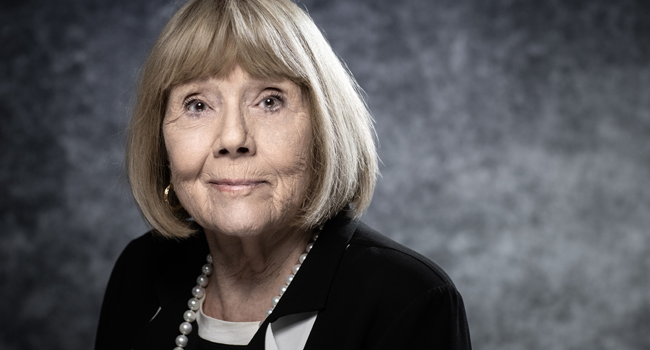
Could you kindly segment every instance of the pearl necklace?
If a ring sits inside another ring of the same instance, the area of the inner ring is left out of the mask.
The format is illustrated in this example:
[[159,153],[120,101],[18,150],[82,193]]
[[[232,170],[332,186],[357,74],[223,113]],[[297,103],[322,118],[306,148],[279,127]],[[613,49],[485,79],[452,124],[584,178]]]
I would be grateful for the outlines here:
[[[193,328],[191,323],[195,321],[197,316],[196,312],[199,310],[202,300],[205,296],[205,289],[209,282],[209,276],[213,273],[212,257],[209,253],[206,258],[207,263],[202,266],[202,272],[196,280],[197,284],[191,291],[193,297],[189,299],[187,303],[189,310],[185,311],[183,315],[184,322],[180,324],[179,328],[181,335],[177,336],[175,342],[177,346],[173,350],[182,350],[188,343],[188,336]],[[312,248],[314,243],[318,237],[318,232],[312,236],[311,240],[307,245],[304,253],[300,255],[298,264],[292,268],[292,273],[285,278],[285,284],[279,288],[278,295],[273,297],[271,301],[271,307],[265,311],[265,319],[271,314],[292,281]],[[259,322],[261,326],[263,321]]]

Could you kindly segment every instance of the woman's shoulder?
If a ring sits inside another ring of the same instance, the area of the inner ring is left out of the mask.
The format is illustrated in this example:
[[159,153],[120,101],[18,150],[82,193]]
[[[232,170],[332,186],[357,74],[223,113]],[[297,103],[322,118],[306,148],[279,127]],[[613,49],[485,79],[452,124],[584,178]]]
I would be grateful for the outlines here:
[[[150,231],[130,242],[119,256],[111,274],[104,298],[96,340],[96,349],[119,349],[133,343],[136,336],[148,323],[157,312],[158,308],[167,305],[178,296],[189,291],[205,258],[207,243],[202,232],[182,240],[166,238],[154,231]],[[123,329],[132,330],[124,334]]]
[[[357,222],[336,268],[336,273],[329,288],[325,292],[327,296],[327,304],[319,314],[310,338],[322,348],[354,349],[363,344],[370,349],[419,348],[469,349],[469,335],[462,298],[452,281],[442,268],[426,257],[388,238],[361,222]],[[312,291],[306,295],[317,296],[319,291]]]
[[363,223],[359,222],[346,250],[346,255],[351,255],[351,259],[357,260],[360,269],[371,269],[380,273],[388,280],[397,280],[410,285],[417,285],[426,290],[441,287],[456,289],[451,279],[441,267],[423,255],[396,242]]

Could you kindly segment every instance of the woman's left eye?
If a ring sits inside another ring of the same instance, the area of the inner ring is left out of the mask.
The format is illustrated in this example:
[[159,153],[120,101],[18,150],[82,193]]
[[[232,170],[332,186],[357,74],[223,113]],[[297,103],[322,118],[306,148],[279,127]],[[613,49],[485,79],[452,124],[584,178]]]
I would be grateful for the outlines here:
[[260,104],[260,106],[266,109],[270,110],[274,110],[278,108],[281,104],[282,100],[281,97],[277,96],[270,96],[272,97],[268,97],[264,98]]

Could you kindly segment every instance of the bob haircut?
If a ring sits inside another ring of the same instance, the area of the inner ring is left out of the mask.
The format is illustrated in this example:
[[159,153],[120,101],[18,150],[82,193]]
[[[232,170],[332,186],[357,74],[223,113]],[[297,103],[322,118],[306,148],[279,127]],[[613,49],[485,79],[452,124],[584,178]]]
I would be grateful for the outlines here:
[[313,127],[311,183],[294,224],[305,229],[314,228],[345,208],[351,217],[358,217],[369,205],[373,194],[378,170],[372,118],[361,95],[361,90],[350,73],[333,51],[320,31],[306,13],[290,0],[192,0],[181,8],[170,20],[160,35],[143,67],[126,150],[126,165],[132,192],[145,218],[161,234],[168,237],[186,237],[201,229],[185,210],[172,208],[165,200],[164,190],[170,183],[171,175],[162,130],[162,123],[172,87],[197,79],[214,76],[224,77],[237,65],[253,77],[264,79],[288,79],[299,86],[308,104]]

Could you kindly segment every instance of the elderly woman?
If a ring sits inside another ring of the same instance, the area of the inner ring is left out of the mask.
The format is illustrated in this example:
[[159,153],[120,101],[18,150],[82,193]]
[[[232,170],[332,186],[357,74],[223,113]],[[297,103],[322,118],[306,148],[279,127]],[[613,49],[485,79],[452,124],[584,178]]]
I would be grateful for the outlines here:
[[107,288],[97,334],[96,349],[384,349],[407,348],[470,349],[469,336],[462,300],[448,276],[430,260],[380,235],[357,219],[370,203],[378,171],[371,118],[355,82],[307,14],[289,0],[193,0],[178,11],[163,30],[144,67],[127,150],[127,166],[133,194],[153,230],[130,243],[118,259]]

